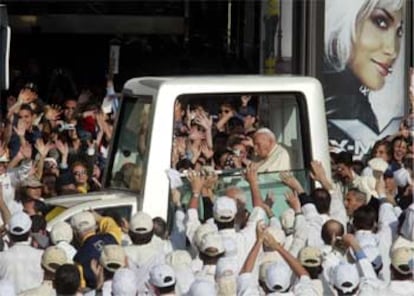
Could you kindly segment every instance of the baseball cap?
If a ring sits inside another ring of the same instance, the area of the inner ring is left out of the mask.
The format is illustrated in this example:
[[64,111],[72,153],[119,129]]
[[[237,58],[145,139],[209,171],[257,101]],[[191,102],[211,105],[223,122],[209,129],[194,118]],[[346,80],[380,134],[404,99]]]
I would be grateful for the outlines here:
[[376,171],[380,171],[383,173],[387,170],[388,166],[388,164],[386,161],[379,157],[375,157],[377,158],[372,158],[372,159],[368,161],[368,165],[372,168],[372,170]]
[[286,233],[289,233],[293,231],[295,220],[295,214],[293,209],[289,208],[288,209],[284,211],[281,215],[280,220],[282,227]]
[[216,279],[218,279],[230,276],[234,276],[234,277],[238,276],[238,263],[236,257],[222,257],[217,261],[215,275]]
[[36,178],[34,177],[30,177],[25,180],[24,180],[22,185],[23,187],[36,188],[43,187],[43,184]]
[[211,257],[213,257],[217,256],[221,254],[225,251],[223,243],[222,238],[218,233],[211,233],[204,236],[201,242],[200,248],[200,252]]
[[233,220],[234,219],[237,212],[237,208],[235,200],[229,197],[225,196],[222,196],[217,198],[214,204],[213,209],[213,213],[215,220],[219,221],[220,222],[229,222]]
[[407,247],[402,247],[395,249],[391,254],[391,263],[392,265],[399,273],[404,274],[410,274],[412,271],[410,265],[410,261],[413,260],[414,254],[413,250]]
[[124,250],[122,246],[114,244],[109,244],[111,245],[105,245],[102,249],[101,255],[100,258],[100,264],[107,270],[111,272],[115,272],[118,269],[125,266],[126,264],[126,255]]
[[183,250],[175,250],[167,254],[165,259],[168,264],[174,268],[189,267],[191,267],[192,261],[192,259],[190,255],[187,251]]
[[281,228],[274,226],[269,226],[266,231],[270,233],[274,238],[274,239],[282,245],[284,245],[286,238],[286,236],[284,232]]
[[22,235],[29,232],[31,230],[32,222],[32,221],[29,215],[23,212],[17,212],[12,215],[9,222],[8,227],[9,232],[13,235]]
[[94,216],[91,212],[85,211],[77,213],[73,216],[71,220],[71,224],[74,230],[81,233],[87,231],[92,230],[96,228],[96,221]]
[[407,169],[403,168],[397,169],[399,170],[394,171],[393,175],[396,183],[398,187],[404,187],[408,184],[411,184],[411,179],[410,174]]
[[333,281],[335,288],[336,288],[344,293],[349,293],[353,291],[358,286],[360,281],[358,271],[355,265],[356,264],[352,264],[343,262],[337,265],[333,271],[334,275],[333,277]]
[[194,239],[194,243],[199,249],[201,246],[201,242],[204,236],[210,233],[217,233],[218,231],[216,224],[206,223],[205,223],[198,226],[195,232]]
[[147,214],[143,212],[138,212],[132,217],[131,217],[129,225],[129,230],[134,233],[141,234],[150,233],[153,229],[153,221],[151,217]]
[[252,116],[256,116],[256,111],[252,106],[248,106],[244,108],[240,108],[239,112],[237,112],[241,115],[240,116],[244,117],[249,115]]
[[64,221],[60,221],[53,226],[50,232],[50,237],[53,244],[57,244],[58,242],[63,241],[70,243],[73,239],[73,232],[72,228],[68,223]]
[[42,267],[51,272],[56,272],[57,268],[62,265],[68,263],[68,259],[64,250],[56,246],[50,246],[43,252],[41,262]]
[[159,264],[152,267],[149,274],[149,282],[154,286],[160,288],[169,287],[175,284],[176,280],[175,279],[175,275],[174,271],[170,265],[166,264]]
[[301,264],[305,267],[316,267],[321,265],[322,263],[321,250],[315,247],[308,246],[303,248],[302,249],[299,253],[299,254],[298,258]]
[[139,283],[138,280],[138,276],[133,270],[126,268],[119,268],[114,274],[112,281],[112,289],[113,295],[122,296],[136,296],[138,292],[138,287]]
[[268,289],[273,292],[281,292],[286,290],[290,287],[291,281],[292,271],[285,262],[281,261],[276,261],[278,262],[271,263],[266,267],[265,278],[265,283]]
[[191,285],[188,294],[190,296],[206,296],[217,295],[214,282],[204,279],[199,278],[201,279],[196,279]]

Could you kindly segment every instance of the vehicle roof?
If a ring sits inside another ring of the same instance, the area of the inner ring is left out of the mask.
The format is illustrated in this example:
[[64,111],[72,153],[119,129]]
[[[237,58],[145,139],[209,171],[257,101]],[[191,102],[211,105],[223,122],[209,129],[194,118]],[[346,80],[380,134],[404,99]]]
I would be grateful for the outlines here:
[[[238,93],[251,91],[255,92],[262,91],[274,91],[276,87],[280,91],[296,91],[305,89],[312,85],[321,84],[318,80],[312,77],[288,75],[219,75],[215,76],[191,76],[169,77],[143,77],[130,79],[125,83],[123,91],[125,94],[136,95],[145,93],[145,88],[150,95],[155,91],[159,90],[164,87],[179,89],[182,87],[185,93],[204,93],[233,92]],[[188,86],[193,86],[192,88]]]

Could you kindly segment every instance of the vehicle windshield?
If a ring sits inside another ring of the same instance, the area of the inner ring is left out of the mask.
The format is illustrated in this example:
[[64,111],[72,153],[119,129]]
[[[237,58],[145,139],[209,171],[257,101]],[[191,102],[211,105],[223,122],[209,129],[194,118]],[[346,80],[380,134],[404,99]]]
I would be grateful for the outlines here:
[[125,96],[121,105],[122,106],[118,116],[118,121],[116,126],[115,137],[112,143],[111,151],[106,174],[106,186],[110,188],[129,190],[139,194],[141,190],[142,180],[144,173],[144,164],[146,160],[148,152],[147,142],[149,135],[148,128],[149,122],[149,115],[151,104],[151,98],[147,96],[133,97]]
[[[175,114],[181,114],[180,120],[175,120],[174,144],[172,150],[172,167],[181,173],[183,186],[179,188],[182,204],[187,204],[191,196],[191,189],[186,177],[188,170],[207,171],[215,171],[219,178],[213,188],[214,196],[225,195],[225,190],[233,186],[242,190],[245,196],[247,209],[251,209],[251,195],[249,185],[245,179],[243,172],[250,163],[255,162],[258,166],[258,180],[263,200],[269,195],[274,198],[273,211],[276,216],[280,216],[288,207],[283,194],[289,189],[280,180],[280,172],[288,171],[298,179],[306,191],[310,190],[311,184],[308,171],[310,156],[309,132],[303,94],[297,93],[274,93],[268,94],[204,95],[186,95],[177,99]],[[255,139],[255,133],[260,130],[273,138],[276,145],[270,144],[271,149],[267,148],[265,140],[262,148],[259,140]],[[280,161],[278,149],[283,149],[288,161]],[[203,210],[200,206],[200,217],[203,217]]]

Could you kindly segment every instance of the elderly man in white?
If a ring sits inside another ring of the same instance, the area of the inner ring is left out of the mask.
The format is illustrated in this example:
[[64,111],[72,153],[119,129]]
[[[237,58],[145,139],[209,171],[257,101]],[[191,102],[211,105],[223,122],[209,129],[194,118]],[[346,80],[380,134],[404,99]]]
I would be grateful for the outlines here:
[[257,156],[258,171],[261,172],[279,171],[291,169],[290,157],[286,149],[278,143],[274,134],[270,129],[266,128],[259,128],[254,135],[253,140],[255,152]]

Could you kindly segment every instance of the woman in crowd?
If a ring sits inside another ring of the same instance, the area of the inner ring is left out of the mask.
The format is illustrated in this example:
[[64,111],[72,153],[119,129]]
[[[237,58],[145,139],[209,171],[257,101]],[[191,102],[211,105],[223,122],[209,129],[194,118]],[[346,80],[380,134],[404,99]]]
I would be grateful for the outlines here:
[[[403,5],[405,1],[399,0],[353,0],[344,2],[340,0],[326,1],[325,23],[324,68],[325,75],[324,80],[327,111],[327,116],[330,121],[330,135],[348,136],[344,126],[338,128],[338,122],[331,121],[336,119],[347,120],[358,119],[367,127],[378,135],[380,130],[377,117],[370,103],[371,93],[384,88],[393,75],[397,75],[402,69],[395,69],[401,46],[401,41],[403,34]],[[393,109],[390,118],[396,115]]]

